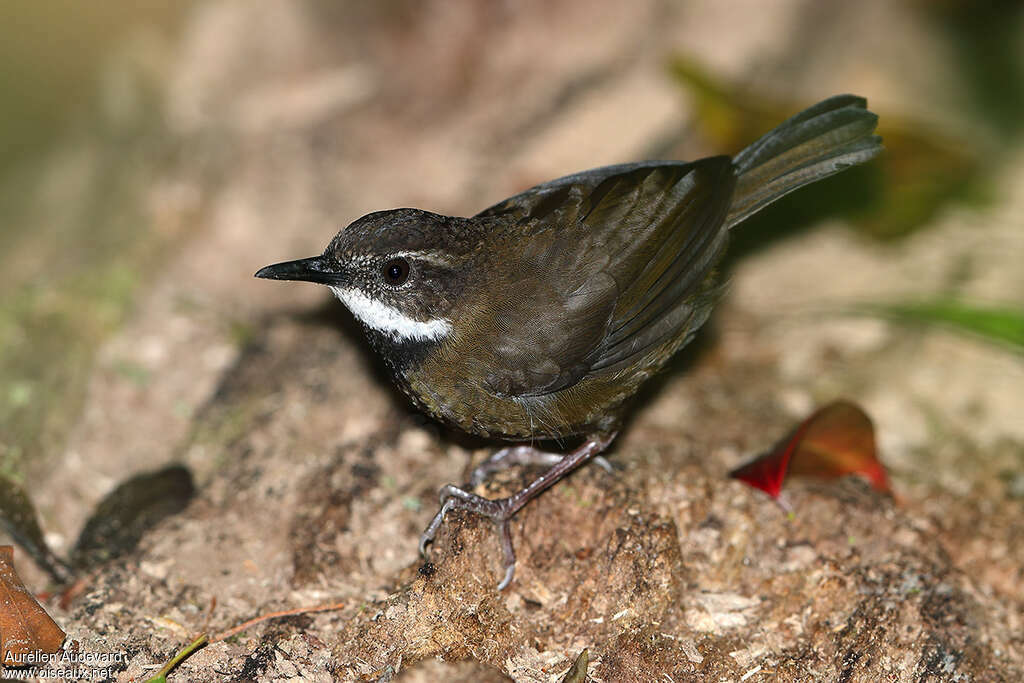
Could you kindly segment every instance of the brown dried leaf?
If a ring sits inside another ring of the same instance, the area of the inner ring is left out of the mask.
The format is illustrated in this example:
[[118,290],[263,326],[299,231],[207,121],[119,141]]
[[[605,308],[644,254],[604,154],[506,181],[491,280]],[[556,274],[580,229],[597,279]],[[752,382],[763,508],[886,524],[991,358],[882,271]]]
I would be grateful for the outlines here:
[[0,664],[9,668],[17,668],[27,655],[40,652],[50,654],[57,652],[64,642],[66,635],[25,587],[13,567],[13,546],[0,546]]

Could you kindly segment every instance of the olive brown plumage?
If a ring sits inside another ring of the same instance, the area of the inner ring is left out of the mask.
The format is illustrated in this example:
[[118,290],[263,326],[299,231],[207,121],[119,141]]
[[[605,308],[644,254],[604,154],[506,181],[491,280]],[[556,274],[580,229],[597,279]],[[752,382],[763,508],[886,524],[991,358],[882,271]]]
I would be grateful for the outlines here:
[[876,156],[883,147],[874,132],[877,119],[860,96],[842,95],[828,99],[792,117],[733,157],[717,156],[692,162],[648,161],[597,168],[543,183],[505,200],[470,218],[450,217],[410,208],[371,213],[339,232],[321,256],[265,267],[256,277],[326,283],[359,320],[400,387],[418,407],[439,420],[481,436],[522,442],[582,436],[582,445],[567,454],[547,453],[525,444],[498,451],[474,472],[472,484],[505,464],[541,463],[549,468],[524,489],[505,499],[488,500],[451,485],[441,489],[442,506],[421,538],[421,551],[433,538],[447,511],[458,506],[491,517],[499,527],[505,560],[504,588],[511,581],[515,564],[508,520],[531,499],[604,449],[614,437],[625,401],[698,331],[723,290],[716,267],[725,250],[731,228],[785,194]]

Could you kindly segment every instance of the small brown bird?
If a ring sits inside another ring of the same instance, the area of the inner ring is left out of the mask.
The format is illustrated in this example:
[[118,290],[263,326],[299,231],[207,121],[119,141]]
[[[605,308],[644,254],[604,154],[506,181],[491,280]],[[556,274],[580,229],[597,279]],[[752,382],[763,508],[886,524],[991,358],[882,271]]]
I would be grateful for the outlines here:
[[880,138],[873,134],[878,120],[861,97],[840,94],[792,117],[732,158],[720,155],[692,162],[648,161],[597,168],[540,184],[470,217],[449,217],[411,208],[369,213],[338,233],[320,256],[267,266],[255,274],[261,278],[308,281],[327,285],[361,323],[401,389],[427,414],[470,433],[524,444],[581,436],[582,444],[564,456],[521,444],[500,450],[474,471],[470,484],[509,464],[542,464],[549,468],[527,487],[504,499],[489,500],[452,485],[441,488],[441,507],[420,539],[422,553],[451,509],[459,507],[492,518],[499,530],[506,567],[499,589],[512,581],[515,561],[508,520],[530,500],[605,449],[615,437],[624,402],[695,335],[722,292],[716,267],[725,250],[731,227],[791,191],[873,158],[882,150]]

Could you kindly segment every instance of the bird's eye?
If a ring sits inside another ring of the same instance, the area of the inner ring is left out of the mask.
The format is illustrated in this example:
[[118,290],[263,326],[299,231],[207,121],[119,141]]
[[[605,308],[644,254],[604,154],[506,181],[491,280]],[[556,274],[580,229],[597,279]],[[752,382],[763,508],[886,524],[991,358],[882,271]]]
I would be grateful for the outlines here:
[[382,275],[387,283],[394,286],[398,286],[404,283],[408,279],[410,268],[408,261],[400,257],[396,257],[386,262],[382,269]]

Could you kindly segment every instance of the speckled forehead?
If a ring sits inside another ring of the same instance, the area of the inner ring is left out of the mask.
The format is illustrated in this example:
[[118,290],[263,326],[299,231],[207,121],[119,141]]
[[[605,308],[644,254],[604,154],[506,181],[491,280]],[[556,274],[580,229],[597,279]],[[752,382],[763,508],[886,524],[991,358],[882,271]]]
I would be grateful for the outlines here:
[[449,267],[453,265],[452,259],[441,250],[421,249],[417,250],[403,249],[388,250],[376,249],[372,252],[344,251],[338,252],[338,256],[348,265],[358,268],[371,268],[379,266],[383,260],[398,257],[403,257],[410,260],[425,262],[440,267]]

